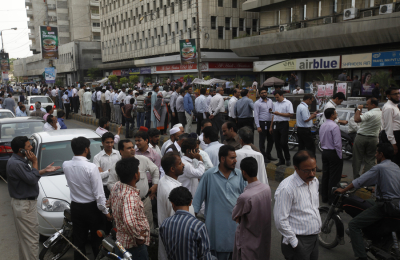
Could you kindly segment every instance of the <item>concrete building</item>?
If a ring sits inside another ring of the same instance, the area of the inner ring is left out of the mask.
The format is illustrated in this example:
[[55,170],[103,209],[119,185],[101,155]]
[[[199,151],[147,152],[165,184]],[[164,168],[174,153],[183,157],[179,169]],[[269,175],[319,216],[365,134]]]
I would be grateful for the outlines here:
[[400,6],[390,0],[348,0],[322,1],[314,0],[297,1],[291,0],[247,0],[242,6],[243,10],[250,12],[260,12],[260,35],[230,40],[230,46],[233,52],[241,57],[259,57],[260,61],[254,63],[254,72],[258,72],[261,81],[271,76],[289,76],[292,71],[296,72],[299,78],[298,85],[304,88],[310,82],[322,77],[321,73],[330,74],[336,79],[344,68],[350,77],[357,75],[364,85],[368,85],[368,77],[380,71],[389,72],[398,82],[400,78],[400,46]]
[[245,12],[242,8],[243,0],[219,0],[199,1],[199,21],[196,21],[196,0],[144,0],[140,1],[124,0],[113,1],[109,0],[100,0],[102,58],[103,64],[99,67],[104,69],[107,75],[112,73],[119,76],[125,76],[133,73],[140,74],[140,79],[151,76],[154,80],[169,77],[176,80],[187,74],[197,75],[197,65],[180,65],[179,52],[179,39],[197,39],[196,23],[199,23],[201,37],[202,65],[203,75],[210,75],[217,77],[252,76],[252,61],[259,59],[255,57],[240,57],[231,52],[230,40],[236,37],[259,34],[259,13]]
[[[101,63],[101,57],[100,42],[82,42],[76,41],[64,44],[59,47],[59,60],[54,60],[53,64],[56,68],[57,72],[56,80],[62,80],[65,85],[71,85],[77,82],[88,81],[91,79],[85,79],[85,76],[88,69],[98,67]],[[43,60],[41,54],[36,54],[27,58],[19,59],[14,61],[14,75],[20,77],[25,77],[25,81],[32,81],[41,80],[41,76],[45,68],[49,66],[49,60]]]
[[41,25],[58,26],[59,40],[59,44],[62,45],[74,41],[100,41],[100,25],[99,0],[25,0],[25,4],[27,8],[27,15],[30,20],[28,22],[28,27],[31,31],[28,38],[32,41],[30,48],[34,54],[40,53],[40,32],[39,30]]

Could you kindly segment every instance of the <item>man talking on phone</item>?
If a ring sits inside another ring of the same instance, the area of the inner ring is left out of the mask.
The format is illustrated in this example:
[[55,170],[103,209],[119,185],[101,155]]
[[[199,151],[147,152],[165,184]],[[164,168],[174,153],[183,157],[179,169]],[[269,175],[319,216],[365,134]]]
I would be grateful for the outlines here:
[[[37,212],[37,199],[39,192],[38,182],[42,174],[53,172],[61,168],[61,167],[51,164],[42,170],[38,169],[38,159],[32,151],[32,146],[29,140],[26,136],[17,136],[11,142],[11,148],[13,153],[7,163],[8,188],[11,199],[11,204],[13,211],[16,230],[17,230],[20,259],[29,260],[34,259],[38,259],[39,251],[39,238]],[[28,164],[31,160],[31,165]]]

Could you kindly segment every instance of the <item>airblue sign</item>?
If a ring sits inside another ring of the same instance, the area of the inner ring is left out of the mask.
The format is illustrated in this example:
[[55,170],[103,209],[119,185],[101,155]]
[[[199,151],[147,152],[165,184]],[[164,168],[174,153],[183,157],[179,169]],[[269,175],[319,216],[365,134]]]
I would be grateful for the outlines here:
[[140,70],[140,74],[151,74],[151,67],[141,67]]
[[372,67],[391,66],[399,66],[400,64],[400,51],[393,51],[389,52],[382,52],[372,53]]

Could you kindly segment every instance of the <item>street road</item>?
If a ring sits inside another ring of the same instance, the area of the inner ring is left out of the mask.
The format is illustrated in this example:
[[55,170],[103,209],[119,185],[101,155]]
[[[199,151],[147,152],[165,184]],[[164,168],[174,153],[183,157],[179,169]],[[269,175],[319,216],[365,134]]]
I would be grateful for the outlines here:
[[[18,259],[18,251],[17,236],[13,219],[13,215],[10,204],[10,199],[7,186],[1,179],[0,181],[0,245],[1,259]],[[340,245],[333,249],[329,250],[319,247],[319,260],[354,259],[349,237],[345,234],[345,245]],[[283,260],[280,244],[281,240],[281,236],[275,227],[274,221],[272,223],[272,233],[271,256],[271,260]],[[74,120],[65,120],[66,124],[68,128],[86,128],[96,130],[95,126],[90,125]],[[344,162],[343,174],[352,175],[351,160]],[[273,196],[279,184],[277,181],[270,181],[270,185]],[[346,214],[344,213],[341,215],[344,223],[346,229],[351,218]],[[73,259],[73,250],[71,249],[62,259],[68,260]],[[91,253],[90,245],[87,245],[86,251],[87,249],[88,256],[91,260],[95,258]],[[317,161],[320,168],[322,168],[321,155],[318,151],[317,156]],[[256,131],[255,143],[258,147],[258,134]],[[273,157],[276,157],[276,153],[273,148]],[[45,241],[40,241],[40,250],[43,246],[41,244]],[[195,125],[193,125],[193,131],[195,131]],[[294,151],[290,153],[293,157]]]

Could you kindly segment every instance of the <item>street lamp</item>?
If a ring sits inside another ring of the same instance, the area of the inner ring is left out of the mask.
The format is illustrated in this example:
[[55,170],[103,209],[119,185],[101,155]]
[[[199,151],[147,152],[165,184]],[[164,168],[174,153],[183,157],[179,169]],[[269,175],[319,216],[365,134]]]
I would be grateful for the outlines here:
[[15,28],[6,29],[0,30],[1,37],[2,47],[1,52],[4,53],[4,49],[3,38],[3,31],[8,30],[17,30],[16,26]]

